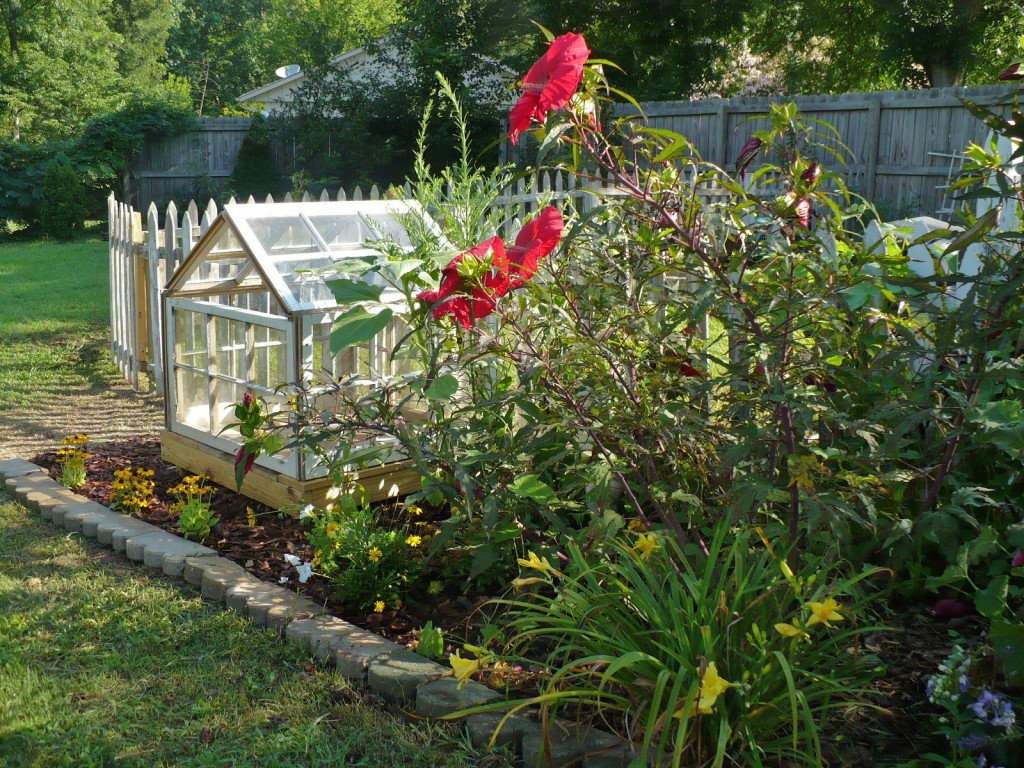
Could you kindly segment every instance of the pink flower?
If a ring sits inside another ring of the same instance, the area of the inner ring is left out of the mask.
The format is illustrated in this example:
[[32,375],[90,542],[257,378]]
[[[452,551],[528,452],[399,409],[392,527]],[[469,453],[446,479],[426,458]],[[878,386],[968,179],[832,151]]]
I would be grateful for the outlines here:
[[253,396],[250,392],[246,391],[243,396],[243,404],[246,409],[250,409],[257,402]]
[[582,34],[568,33],[552,40],[548,49],[530,69],[522,81],[523,92],[511,111],[509,136],[513,144],[517,144],[521,133],[528,130],[534,121],[543,124],[548,114],[566,106],[580,84],[584,65],[591,52],[587,47]]
[[[433,317],[438,320],[449,313],[465,328],[470,328],[474,322],[491,314],[496,306],[496,299],[507,294],[512,287],[509,263],[503,243],[499,237],[494,237],[479,244],[454,258],[442,271],[441,285],[437,290],[420,292],[416,299],[436,305],[433,310]],[[479,266],[479,274],[468,278],[465,274],[475,270],[463,268],[475,261]]]
[[1024,566],[1024,550],[1018,550],[1013,558],[1011,562],[1011,567],[1019,567]]
[[544,258],[552,252],[559,242],[564,226],[562,216],[555,206],[547,206],[537,217],[526,224],[517,235],[515,243],[508,251],[508,256],[512,273],[513,287],[518,287],[534,276],[536,272],[539,259]]

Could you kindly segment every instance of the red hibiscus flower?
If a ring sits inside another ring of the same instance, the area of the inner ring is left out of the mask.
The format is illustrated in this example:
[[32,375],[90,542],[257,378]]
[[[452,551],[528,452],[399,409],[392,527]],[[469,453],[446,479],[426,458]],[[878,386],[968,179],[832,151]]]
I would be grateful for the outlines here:
[[582,34],[568,33],[553,40],[544,54],[529,70],[522,82],[524,92],[511,111],[509,136],[513,144],[517,144],[521,133],[528,130],[533,121],[543,124],[548,113],[563,108],[569,101],[580,84],[584,65],[591,52],[587,47]]
[[[442,271],[441,285],[438,290],[421,292],[416,296],[419,300],[436,305],[433,310],[433,317],[437,320],[450,313],[464,328],[470,328],[474,322],[491,314],[496,307],[496,299],[508,293],[512,286],[508,260],[503,243],[498,236],[481,243],[456,257]],[[459,270],[468,255],[479,262],[481,266],[479,277],[465,277],[466,270]],[[490,254],[489,266],[483,262]]]
[[550,254],[558,244],[563,228],[563,220],[558,208],[548,205],[537,217],[526,224],[517,235],[515,243],[508,251],[509,262],[512,273],[513,287],[518,287],[531,278],[536,272],[539,260]]

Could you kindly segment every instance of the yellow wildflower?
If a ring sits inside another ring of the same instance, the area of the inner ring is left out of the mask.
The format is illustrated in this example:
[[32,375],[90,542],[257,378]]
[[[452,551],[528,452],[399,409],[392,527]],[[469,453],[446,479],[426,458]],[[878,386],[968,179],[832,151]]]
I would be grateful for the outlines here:
[[517,562],[520,566],[537,570],[543,573],[557,573],[556,570],[546,558],[541,558],[535,553],[531,551],[528,554],[528,559],[517,558]]
[[809,602],[804,605],[812,611],[807,623],[809,627],[819,623],[832,627],[831,621],[841,621],[845,618],[837,611],[841,607],[835,599],[830,598],[822,602]]
[[329,522],[326,527],[326,533],[327,537],[333,539],[337,537],[340,530],[340,526],[334,522]]
[[417,535],[410,535],[405,540],[406,544],[412,548],[418,547],[422,542],[422,537]]
[[382,613],[385,609],[386,605],[383,600],[377,600],[374,604],[374,613]]
[[638,532],[647,532],[648,528],[642,520],[638,519],[631,519],[627,525],[627,529],[631,531]]
[[375,563],[379,561],[382,557],[383,553],[381,549],[377,547],[372,547],[368,553],[368,557],[371,562]]
[[702,680],[697,709],[702,714],[711,714],[716,700],[729,688],[733,688],[734,684],[722,678],[718,673],[715,662],[710,662]]
[[804,637],[809,637],[808,633],[794,622],[795,623],[778,623],[774,625],[775,630],[787,638]]
[[478,672],[482,665],[481,659],[463,659],[458,651],[448,657],[456,678],[459,682],[458,687],[461,688],[474,674]]
[[429,582],[427,592],[431,595],[437,595],[442,593],[444,589],[444,582],[437,580],[433,580]]
[[256,516],[255,512],[251,506],[246,506],[246,511],[247,523],[249,527],[254,527],[256,524]]
[[661,548],[656,535],[649,533],[639,535],[634,549],[639,555],[642,560],[647,560],[653,552]]
[[408,505],[406,508],[407,513],[411,516],[418,516],[422,514],[422,509],[416,505]]

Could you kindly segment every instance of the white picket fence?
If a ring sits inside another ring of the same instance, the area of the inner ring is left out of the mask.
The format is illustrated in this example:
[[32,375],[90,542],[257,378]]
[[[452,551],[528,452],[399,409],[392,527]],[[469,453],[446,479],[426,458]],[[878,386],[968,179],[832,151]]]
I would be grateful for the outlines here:
[[[143,221],[141,213],[117,201],[112,194],[108,200],[109,226],[109,249],[112,357],[123,375],[136,389],[140,388],[141,374],[145,371],[148,386],[163,396],[163,325],[161,293],[167,282],[217,216],[218,207],[212,199],[201,212],[193,200],[180,215],[174,203],[169,204],[162,218],[155,204],[151,204]],[[612,182],[597,179],[578,184],[575,176],[550,171],[531,180],[519,179],[493,204],[501,209],[506,222],[504,236],[509,237],[540,207],[549,203],[568,203],[578,210],[590,210],[601,195],[615,195],[619,193]],[[374,184],[366,196],[358,186],[349,194],[343,188],[333,197],[325,191],[318,197],[319,201],[381,199],[381,190]],[[407,183],[404,188],[390,188],[384,194],[411,198],[412,192]],[[293,202],[289,193],[279,202]],[[264,203],[273,205],[274,199],[268,195]],[[307,192],[300,200],[311,201]],[[251,197],[245,202],[256,203]]]

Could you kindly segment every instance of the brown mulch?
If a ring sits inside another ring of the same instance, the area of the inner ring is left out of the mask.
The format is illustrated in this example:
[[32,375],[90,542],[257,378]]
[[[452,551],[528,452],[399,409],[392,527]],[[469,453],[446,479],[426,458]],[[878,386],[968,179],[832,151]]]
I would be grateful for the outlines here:
[[[261,580],[276,584],[285,576],[288,580],[284,585],[324,606],[334,615],[415,649],[418,629],[429,620],[445,631],[447,636],[464,637],[477,618],[471,618],[482,599],[474,600],[461,595],[443,595],[428,605],[422,603],[383,613],[356,613],[337,598],[328,580],[315,574],[304,584],[298,583],[295,568],[284,560],[284,554],[292,554],[306,561],[312,560],[313,552],[301,523],[297,519],[216,484],[211,506],[219,520],[203,544],[217,551],[220,555],[237,563]],[[109,507],[115,471],[129,467],[154,469],[155,494],[147,510],[138,518],[172,533],[180,534],[168,509],[175,499],[169,492],[186,473],[162,459],[158,437],[141,437],[88,445],[90,458],[86,459],[86,484],[78,493]],[[38,454],[30,460],[46,469],[52,478],[59,479],[56,450]],[[256,513],[256,526],[248,525],[247,506]]]
[[[879,655],[887,670],[875,686],[877,708],[859,708],[848,713],[848,721],[839,727],[845,738],[840,743],[824,743],[827,765],[854,768],[893,764],[931,749],[943,750],[942,743],[930,743],[922,728],[930,727],[933,711],[924,694],[926,682],[950,652],[952,629],[967,637],[980,637],[982,633],[976,618],[966,617],[944,622],[931,618],[921,605],[896,609],[886,622],[893,630],[869,636],[864,650]],[[382,614],[355,613],[336,597],[328,580],[314,574],[307,583],[299,585],[294,568],[284,560],[284,554],[293,554],[309,561],[314,553],[298,520],[218,486],[212,504],[220,520],[204,543],[262,580],[277,584],[281,577],[288,577],[287,586],[320,603],[333,614],[415,650],[419,628],[428,620],[444,630],[447,638],[472,638],[473,630],[483,624],[483,614],[477,609],[484,599],[445,594],[428,603],[416,603]],[[86,486],[79,493],[108,506],[115,470],[129,467],[153,469],[156,492],[149,509],[140,518],[177,535],[178,531],[167,509],[174,499],[167,490],[179,482],[184,473],[161,458],[158,437],[142,437],[89,445]],[[56,451],[39,454],[32,459],[57,479]],[[529,670],[512,683],[519,691],[532,685]],[[247,521],[246,507],[254,508],[258,524],[252,528]]]

